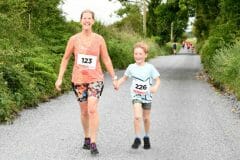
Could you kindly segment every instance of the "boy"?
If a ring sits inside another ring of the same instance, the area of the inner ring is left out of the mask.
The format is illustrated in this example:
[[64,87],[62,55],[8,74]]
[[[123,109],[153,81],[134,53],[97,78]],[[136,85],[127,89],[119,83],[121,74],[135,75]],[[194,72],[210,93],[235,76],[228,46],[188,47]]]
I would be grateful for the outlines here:
[[[132,149],[137,149],[141,144],[140,134],[141,128],[141,120],[143,116],[144,127],[145,131],[145,135],[143,139],[144,143],[144,149],[149,149],[151,148],[149,135],[148,137],[150,126],[150,114],[152,98],[152,94],[157,92],[158,89],[160,85],[160,75],[159,73],[153,65],[146,62],[144,61],[147,57],[148,53],[148,46],[143,42],[139,42],[134,45],[134,46],[133,50],[135,63],[128,66],[123,76],[117,82],[116,86],[116,90],[118,90],[120,85],[125,82],[128,78],[132,78],[133,79],[131,87],[131,94],[134,113],[134,127],[136,136],[133,144],[132,145]],[[152,83],[153,80],[155,80],[155,84]]]

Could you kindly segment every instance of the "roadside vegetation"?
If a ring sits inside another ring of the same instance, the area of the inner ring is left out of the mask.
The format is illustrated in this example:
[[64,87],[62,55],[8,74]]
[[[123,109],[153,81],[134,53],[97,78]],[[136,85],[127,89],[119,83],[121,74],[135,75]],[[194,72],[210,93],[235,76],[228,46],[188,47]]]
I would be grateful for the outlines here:
[[[240,3],[232,0],[215,0],[211,1],[183,0],[170,0],[164,3],[158,0],[146,0],[147,9],[146,18],[146,24],[144,25],[144,12],[142,3],[125,0],[119,0],[123,7],[116,12],[122,19],[114,24],[107,26],[97,21],[94,26],[94,30],[105,38],[110,55],[115,69],[125,69],[129,63],[133,63],[132,48],[134,43],[138,41],[146,41],[150,47],[149,59],[161,55],[165,55],[172,54],[172,41],[177,42],[179,50],[182,41],[189,37],[184,33],[187,26],[188,18],[197,15],[194,25],[193,34],[197,39],[196,48],[201,57],[204,68],[211,78],[212,82],[217,86],[234,94],[240,99],[240,61],[239,26],[240,22],[239,9]],[[78,22],[67,22],[59,6],[63,0],[53,0],[49,1],[39,0],[35,1],[29,0],[1,0],[0,3],[0,108],[0,122],[12,121],[24,109],[37,106],[40,102],[47,101],[71,89],[70,78],[71,80],[71,60],[63,80],[62,93],[56,92],[54,85],[58,72],[61,59],[63,55],[68,38],[75,33],[79,32],[82,29]],[[172,33],[173,37],[169,37]]]
[[214,0],[212,1],[196,1],[195,4],[197,6],[196,11],[197,16],[194,25],[193,32],[197,39],[197,49],[200,55],[205,71],[209,76],[211,81],[216,87],[222,91],[227,92],[235,96],[240,101],[240,45],[239,41],[240,35],[240,13],[239,11],[240,1],[228,0]]

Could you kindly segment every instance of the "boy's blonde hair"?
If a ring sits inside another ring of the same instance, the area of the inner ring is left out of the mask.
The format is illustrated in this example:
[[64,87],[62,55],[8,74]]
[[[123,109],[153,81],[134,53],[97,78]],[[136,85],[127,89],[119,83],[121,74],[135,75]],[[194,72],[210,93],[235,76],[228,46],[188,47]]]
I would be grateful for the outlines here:
[[139,42],[135,43],[134,48],[132,49],[139,48],[143,49],[143,50],[147,55],[149,50],[149,49],[148,45],[144,42],[140,41],[142,42]]
[[95,19],[95,13],[92,11],[88,9],[87,9],[83,11],[82,12],[80,16],[80,19],[82,19],[84,13],[90,13],[91,14],[93,19]]

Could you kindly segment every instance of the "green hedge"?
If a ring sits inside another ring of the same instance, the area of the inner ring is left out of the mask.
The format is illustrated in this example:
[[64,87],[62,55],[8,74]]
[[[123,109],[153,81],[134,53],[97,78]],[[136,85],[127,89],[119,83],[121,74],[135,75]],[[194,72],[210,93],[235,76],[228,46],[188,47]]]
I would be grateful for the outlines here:
[[213,67],[214,65],[213,60],[213,56],[217,53],[217,49],[218,50],[234,43],[236,38],[236,33],[233,32],[236,30],[236,26],[229,23],[226,24],[223,24],[216,26],[216,28],[211,32],[209,38],[208,36],[208,40],[205,41],[201,50],[200,51],[201,55],[201,59],[203,63],[205,68],[207,71]]
[[217,86],[223,90],[226,90],[235,94],[240,100],[240,41],[237,41],[234,45],[218,50],[216,54],[213,58],[214,67],[209,72],[214,81],[214,82]]

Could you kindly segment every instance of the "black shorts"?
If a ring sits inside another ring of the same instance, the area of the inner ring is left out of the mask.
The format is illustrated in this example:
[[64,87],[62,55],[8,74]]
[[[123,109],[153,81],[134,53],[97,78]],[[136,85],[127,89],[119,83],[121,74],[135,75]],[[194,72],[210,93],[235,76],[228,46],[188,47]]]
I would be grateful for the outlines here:
[[151,103],[143,103],[139,100],[137,99],[133,99],[132,102],[132,104],[139,103],[141,104],[143,109],[146,110],[150,110],[151,108]]

